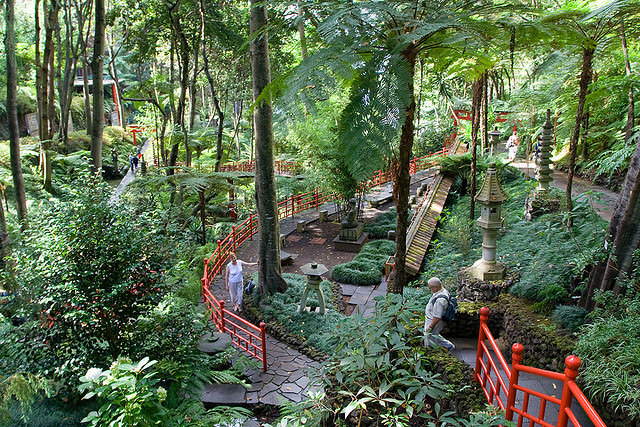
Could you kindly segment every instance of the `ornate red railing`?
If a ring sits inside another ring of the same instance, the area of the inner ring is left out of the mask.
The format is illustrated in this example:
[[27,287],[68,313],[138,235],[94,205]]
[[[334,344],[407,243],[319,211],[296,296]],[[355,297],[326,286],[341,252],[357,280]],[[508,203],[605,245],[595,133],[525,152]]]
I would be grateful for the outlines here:
[[[565,359],[565,368],[564,373],[559,373],[522,365],[524,346],[518,343],[512,345],[512,363],[509,367],[498,347],[487,325],[490,311],[486,306],[480,310],[480,328],[474,377],[481,387],[489,403],[494,404],[504,410],[508,421],[513,421],[517,415],[517,426],[522,426],[525,420],[529,420],[529,426],[560,427],[567,427],[569,419],[574,427],[582,426],[571,408],[573,398],[578,402],[593,425],[597,427],[607,427],[575,382],[580,364],[580,359],[572,354]],[[523,386],[518,383],[521,372],[559,381],[563,383],[563,387],[561,397],[550,396]],[[558,405],[558,413],[555,423],[545,420],[547,404]],[[538,415],[528,414],[531,395],[540,400]],[[504,381],[499,368],[505,373],[507,382]],[[491,354],[490,350],[494,351],[497,362]]]
[[[266,370],[266,352],[260,356],[252,350],[257,348],[257,335],[250,335],[248,331],[260,331],[261,329],[230,312],[224,308],[224,301],[216,299],[210,291],[210,286],[216,275],[221,273],[231,252],[235,252],[246,240],[251,240],[258,229],[258,222],[255,214],[251,214],[248,218],[238,225],[232,228],[232,232],[223,239],[217,241],[217,246],[210,257],[204,260],[204,274],[202,280],[202,286],[203,298],[212,319],[220,331],[229,332],[234,340],[235,345],[251,354],[263,362]],[[337,198],[336,194],[316,189],[310,192],[298,195],[294,195],[278,203],[278,220],[293,216],[297,213],[314,208],[316,209],[328,202]],[[451,147],[446,145],[443,150],[421,157],[414,157],[410,165],[410,170],[412,174],[433,166],[435,156],[446,155]],[[255,171],[255,161],[247,161],[221,167],[220,171]],[[393,179],[391,173],[378,171],[372,179],[363,184],[366,188],[383,184]],[[292,162],[280,161],[281,170],[293,170],[301,165]],[[226,319],[230,319],[234,328],[228,328]],[[240,331],[243,338],[239,338],[235,331]],[[260,343],[264,347],[264,337]]]
[[[284,160],[275,160],[274,165],[274,173],[280,175],[298,175],[303,169],[303,165],[297,162]],[[220,172],[255,172],[255,160],[246,160],[244,161],[236,162],[220,166]]]
[[[219,300],[214,297],[203,276],[202,283],[204,303],[211,319],[219,331],[228,333],[231,337],[231,340],[234,345],[261,361],[263,365],[263,371],[266,372],[267,368],[266,339],[266,331],[265,323],[261,322],[259,327],[256,326],[226,309],[224,306],[224,300]],[[208,277],[207,266],[207,259],[205,259],[205,272],[204,276]]]

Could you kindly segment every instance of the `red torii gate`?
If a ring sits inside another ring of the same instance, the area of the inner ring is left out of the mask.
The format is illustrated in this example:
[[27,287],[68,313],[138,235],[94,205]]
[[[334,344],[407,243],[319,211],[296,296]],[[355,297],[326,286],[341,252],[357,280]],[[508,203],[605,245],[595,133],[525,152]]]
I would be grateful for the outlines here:
[[[471,121],[472,117],[470,112],[466,110],[456,110],[454,109],[451,116],[454,120],[454,127],[458,128],[460,120],[464,120]],[[495,121],[501,123],[507,121],[507,115],[511,113],[510,111],[496,111],[495,114],[497,114]]]

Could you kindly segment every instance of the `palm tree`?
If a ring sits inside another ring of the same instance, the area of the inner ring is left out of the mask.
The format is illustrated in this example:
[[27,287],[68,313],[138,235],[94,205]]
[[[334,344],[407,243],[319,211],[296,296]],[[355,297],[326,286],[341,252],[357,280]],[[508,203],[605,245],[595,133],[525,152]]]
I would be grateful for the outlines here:
[[326,46],[302,62],[290,80],[289,92],[298,94],[301,90],[316,91],[322,88],[319,83],[337,79],[346,82],[349,89],[350,100],[343,112],[338,134],[345,147],[345,155],[351,173],[360,180],[368,179],[375,170],[389,168],[394,176],[393,194],[398,214],[396,227],[396,278],[388,288],[391,293],[401,293],[408,280],[405,268],[406,250],[406,235],[408,227],[409,165],[414,139],[414,120],[416,105],[414,91],[414,79],[416,63],[420,56],[435,55],[439,48],[467,45],[473,49],[472,39],[486,29],[482,21],[469,19],[483,6],[454,0],[441,2],[400,0],[355,2],[336,1],[322,4],[331,11],[318,28],[318,32],[324,39]]

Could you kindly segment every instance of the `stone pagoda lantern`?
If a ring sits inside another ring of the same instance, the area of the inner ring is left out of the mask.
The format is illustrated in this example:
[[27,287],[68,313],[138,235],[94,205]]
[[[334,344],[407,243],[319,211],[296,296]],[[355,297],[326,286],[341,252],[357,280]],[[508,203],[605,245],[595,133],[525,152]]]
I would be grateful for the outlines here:
[[504,278],[505,274],[505,266],[496,261],[496,249],[497,233],[501,229],[503,222],[501,215],[501,208],[503,203],[507,200],[507,196],[500,184],[496,172],[495,163],[490,163],[482,187],[474,199],[482,206],[481,211],[481,215],[477,222],[479,226],[483,231],[482,258],[474,263],[469,271],[473,277],[483,281],[500,280]]
[[315,291],[317,295],[319,305],[315,312],[321,314],[325,314],[325,302],[323,293],[320,285],[322,281],[321,275],[329,271],[323,264],[319,264],[315,262],[304,264],[300,269],[304,275],[305,274],[307,279],[307,283],[301,299],[301,302],[297,311],[300,312],[307,309],[306,302],[308,295],[310,291]]
[[560,204],[560,200],[550,195],[550,183],[554,180],[551,176],[550,162],[551,152],[551,144],[553,137],[553,126],[550,119],[550,110],[547,108],[546,120],[542,127],[540,147],[540,155],[539,166],[536,175],[538,183],[537,187],[529,194],[525,202],[525,219],[530,220],[539,215],[559,210]]
[[490,149],[489,147],[490,152],[490,156],[496,155],[497,151],[497,146],[500,140],[501,135],[502,137],[502,132],[499,131],[497,126],[494,126],[494,129],[487,134],[490,136]]

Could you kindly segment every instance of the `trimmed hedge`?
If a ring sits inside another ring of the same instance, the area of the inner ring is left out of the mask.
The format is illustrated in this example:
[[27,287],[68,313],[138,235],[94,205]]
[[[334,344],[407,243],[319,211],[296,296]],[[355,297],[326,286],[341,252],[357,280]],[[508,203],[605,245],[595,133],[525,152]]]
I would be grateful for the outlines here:
[[359,254],[350,262],[334,266],[331,271],[331,278],[337,282],[363,286],[376,285],[381,282],[385,264],[389,256],[395,254],[395,243],[387,240],[377,240],[368,243],[364,246]]
[[382,239],[387,237],[388,232],[396,229],[397,214],[395,208],[393,208],[388,211],[377,216],[373,222],[365,225],[364,228],[364,232],[367,232],[371,238]]

